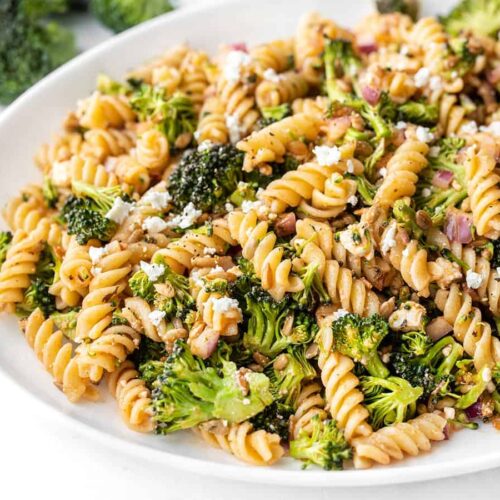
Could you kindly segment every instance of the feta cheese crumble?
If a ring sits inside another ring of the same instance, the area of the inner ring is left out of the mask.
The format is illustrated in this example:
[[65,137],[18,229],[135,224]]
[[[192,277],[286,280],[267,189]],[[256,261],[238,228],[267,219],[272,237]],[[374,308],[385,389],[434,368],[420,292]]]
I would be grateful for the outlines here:
[[419,141],[426,143],[430,142],[434,139],[434,135],[430,132],[429,128],[421,126],[418,126],[416,130],[416,136]]
[[381,249],[383,253],[386,253],[390,251],[390,249],[396,246],[396,242],[395,238],[396,234],[396,225],[392,224],[387,230],[381,243]]
[[150,319],[154,326],[159,327],[160,324],[166,315],[167,314],[163,311],[158,310],[154,310],[148,314],[149,319]]
[[199,153],[207,150],[211,148],[213,143],[209,140],[205,140],[199,144],[197,149]]
[[425,67],[421,67],[417,72],[414,77],[415,84],[417,88],[421,88],[425,86],[429,83],[430,75],[430,70]]
[[433,158],[435,158],[439,156],[441,148],[438,146],[434,146],[429,149],[429,156]]
[[320,166],[331,166],[336,164],[340,161],[341,157],[341,153],[339,148],[335,146],[331,147],[327,146],[316,146],[313,151]]
[[147,217],[142,224],[142,228],[146,231],[150,233],[158,233],[164,231],[168,226],[166,222],[161,218],[157,216],[153,216],[151,217]]
[[483,280],[482,276],[478,273],[468,270],[466,274],[466,282],[468,287],[472,289],[477,289],[481,287]]
[[484,382],[490,382],[492,379],[492,372],[490,368],[489,367],[485,367],[482,372],[482,378]]
[[429,88],[433,91],[438,91],[442,90],[443,86],[442,79],[438,76],[434,76],[430,78],[429,84]]
[[203,253],[206,255],[210,255],[212,256],[216,254],[217,252],[216,248],[209,247],[205,247]]
[[55,185],[60,187],[67,186],[71,183],[71,172],[70,163],[67,161],[59,162],[55,161],[52,166],[51,179],[54,184]]
[[227,126],[230,138],[230,142],[234,144],[240,140],[242,132],[238,116],[234,115],[226,115],[226,126]]
[[268,81],[275,83],[278,83],[280,80],[280,75],[272,68],[267,68],[263,73],[263,78]]
[[431,194],[431,190],[428,188],[424,188],[422,191],[422,196],[425,197],[429,197]]
[[244,200],[241,205],[241,208],[244,213],[248,213],[253,210],[258,210],[262,204],[262,202],[260,201],[256,201]]
[[474,134],[478,132],[478,127],[476,122],[472,120],[461,126],[461,131],[466,134]]
[[335,321],[345,316],[350,313],[346,310],[342,309],[339,309],[333,313],[332,316],[333,321]]
[[347,162],[347,172],[351,174],[355,173],[354,172],[354,163],[352,159],[348,159]]
[[164,192],[158,191],[154,191],[150,190],[142,197],[141,202],[142,203],[151,205],[155,210],[161,210],[166,208],[170,202],[172,198],[169,192],[165,191]]
[[171,220],[166,222],[167,227],[178,227],[184,229],[191,227],[202,214],[202,211],[197,209],[191,201],[188,205],[186,205],[182,213],[182,214],[174,216]]
[[165,272],[165,266],[162,264],[150,264],[144,261],[140,261],[140,266],[141,270],[145,273],[150,281],[153,282],[157,281]]
[[232,212],[234,209],[234,205],[228,202],[225,205],[225,210],[228,212]]
[[381,177],[385,178],[387,174],[387,168],[384,167],[380,169],[379,172],[381,176]]
[[408,124],[406,122],[402,121],[398,121],[396,124],[396,128],[399,130],[405,130],[407,128]]
[[355,206],[358,202],[358,198],[354,195],[353,195],[349,197],[347,201],[349,205]]
[[134,203],[125,202],[122,198],[118,197],[114,201],[112,208],[106,213],[105,217],[119,224],[123,223],[131,211],[134,207]]
[[242,69],[250,64],[251,60],[250,56],[245,52],[237,50],[233,50],[227,54],[223,71],[224,77],[229,81],[235,82],[239,80],[241,76]]
[[101,258],[107,254],[107,248],[105,247],[99,248],[101,247],[95,247],[91,246],[90,248],[89,246],[89,256],[93,265],[97,264],[100,260]]
[[500,136],[500,121],[495,121],[490,124],[486,126],[482,126],[480,127],[480,131],[490,133],[495,136]]
[[241,312],[238,301],[235,299],[227,297],[222,297],[218,298],[211,298],[213,309],[214,312],[219,313],[227,313],[233,310],[236,310]]

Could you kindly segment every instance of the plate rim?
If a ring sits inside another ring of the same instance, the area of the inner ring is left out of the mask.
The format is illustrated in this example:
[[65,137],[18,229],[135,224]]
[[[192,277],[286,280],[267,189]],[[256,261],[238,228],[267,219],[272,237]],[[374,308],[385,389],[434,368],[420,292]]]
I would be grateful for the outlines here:
[[[351,470],[328,472],[317,469],[299,470],[286,470],[269,467],[257,467],[238,462],[232,464],[216,462],[209,459],[189,457],[124,439],[79,420],[57,408],[24,385],[11,373],[0,365],[0,379],[11,383],[37,402],[41,408],[68,428],[72,426],[74,431],[81,430],[84,434],[101,443],[135,457],[139,456],[145,460],[167,464],[172,467],[206,476],[225,478],[247,482],[300,487],[361,487],[365,486],[410,483],[462,475],[494,468],[500,466],[500,449],[485,456],[477,456],[457,461],[449,460],[436,464],[418,464],[403,468],[396,462],[387,467],[376,467],[366,470]],[[62,75],[88,60],[95,58],[101,51],[110,50],[124,40],[138,36],[153,26],[174,23],[178,19],[219,9],[225,6],[242,4],[245,0],[214,0],[210,3],[184,6],[118,34],[80,54],[45,77],[21,95],[0,114],[0,131],[32,95],[41,93]]]

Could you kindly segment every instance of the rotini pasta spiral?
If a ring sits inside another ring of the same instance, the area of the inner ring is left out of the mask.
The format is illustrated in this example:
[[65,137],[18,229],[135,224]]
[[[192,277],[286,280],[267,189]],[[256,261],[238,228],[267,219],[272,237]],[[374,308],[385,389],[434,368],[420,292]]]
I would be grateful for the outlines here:
[[135,113],[125,99],[120,96],[104,95],[97,91],[92,96],[82,102],[78,113],[80,125],[90,129],[105,129],[109,127],[118,128],[123,127],[127,122],[131,122],[135,120]]
[[133,147],[135,143],[135,134],[128,130],[108,129],[96,129],[87,130],[84,135],[85,142],[82,148],[86,155],[90,155],[95,158],[100,162],[104,161],[109,157],[117,156],[128,153]]
[[297,405],[294,415],[292,416],[290,425],[291,429],[290,433],[293,439],[296,439],[301,431],[310,432],[311,430],[312,419],[316,417],[323,421],[327,419],[328,415],[325,409],[325,401],[321,394],[323,389],[320,383],[316,382],[311,382],[302,388],[296,403]]
[[138,162],[149,170],[155,173],[161,173],[168,163],[170,158],[170,149],[166,136],[158,130],[154,129],[150,129],[143,134],[138,138],[135,152]]
[[24,326],[25,337],[39,359],[47,370],[54,378],[56,384],[71,402],[78,402],[81,398],[95,400],[99,398],[99,393],[96,387],[91,384],[89,380],[80,376],[76,360],[73,356],[71,343],[63,343],[63,335],[61,331],[54,331],[54,325],[52,319],[45,319],[40,309],[36,309],[27,319]]
[[186,56],[181,64],[180,69],[181,76],[180,91],[187,95],[193,103],[197,112],[200,109],[204,99],[204,94],[209,84],[204,68],[208,63],[208,57],[204,52],[190,51]]
[[353,441],[354,453],[354,464],[356,468],[367,468],[376,463],[384,465],[388,465],[391,461],[403,459],[405,455],[415,456],[426,451],[430,451],[432,441],[441,441],[445,439],[444,429],[447,423],[446,419],[437,414],[425,413],[407,422],[400,423],[380,429],[367,437],[357,439]]
[[117,400],[121,415],[125,423],[132,429],[139,432],[151,432],[154,428],[154,424],[150,407],[151,401],[151,395],[143,380],[139,378],[139,374],[131,361],[124,361],[117,370],[110,374],[108,381],[108,387],[110,392],[114,395]]
[[218,97],[213,96],[206,99],[201,110],[196,135],[198,142],[209,141],[216,143],[227,143],[229,139],[229,134],[224,115],[224,107]]
[[256,87],[256,97],[258,108],[263,108],[277,106],[283,103],[291,102],[297,98],[303,97],[308,93],[309,87],[307,82],[301,74],[294,71],[289,71],[278,75],[272,80],[264,80]]
[[248,422],[244,422],[240,424],[233,424],[229,426],[226,434],[221,434],[198,428],[197,432],[207,443],[214,447],[221,448],[225,451],[232,454],[237,458],[248,463],[255,465],[269,465],[278,461],[284,454],[284,450],[280,443],[280,439],[278,435],[269,433],[263,430],[253,430],[252,425]]
[[70,175],[69,175],[67,187],[71,186],[71,181],[80,181],[98,187],[110,187],[119,184],[116,175],[107,171],[105,167],[96,160],[92,158],[84,158],[80,156],[75,156],[70,160],[69,165]]
[[268,232],[268,223],[257,221],[257,214],[253,210],[246,214],[242,212],[231,212],[228,217],[228,222],[231,235],[241,246],[243,257],[252,261],[256,274],[262,281],[262,287],[266,290],[277,300],[281,300],[287,292],[296,292],[302,290],[304,285],[299,277],[292,274],[292,263],[290,259],[283,259],[284,249],[276,245],[277,237],[273,232]]
[[46,207],[44,203],[43,196],[40,188],[33,186],[28,186],[23,189],[20,196],[17,196],[9,201],[3,210],[2,215],[11,230],[14,231],[21,229],[27,233],[29,233],[35,229],[46,212]]
[[496,168],[496,160],[492,157],[484,152],[477,152],[470,150],[465,165],[465,169],[468,191],[474,224],[479,235],[494,239],[500,238],[500,187],[499,189],[500,176]]
[[387,174],[382,183],[378,189],[374,198],[374,202],[387,206],[392,206],[396,200],[406,196],[413,196],[416,190],[416,184],[418,180],[418,174],[427,166],[428,162],[426,156],[429,150],[428,146],[424,143],[416,140],[407,140],[397,149],[394,155],[389,161],[387,165]]
[[291,65],[293,57],[293,45],[291,40],[276,40],[271,42],[255,46],[250,49],[249,54],[253,61],[257,72],[261,77],[266,69],[273,69],[277,74],[287,70]]
[[321,123],[319,120],[311,116],[303,114],[297,114],[270,125],[259,131],[253,133],[248,137],[237,144],[237,148],[245,152],[245,158],[243,168],[246,171],[251,171],[259,165],[265,163],[276,161],[282,161],[288,144],[295,138],[301,138],[311,141],[315,139],[318,135]]
[[76,154],[79,154],[82,148],[83,140],[81,134],[74,132],[58,136],[57,135],[51,144],[44,144],[35,156],[35,162],[45,175],[52,170],[54,163],[66,161]]
[[326,408],[344,431],[347,441],[351,442],[357,436],[369,436],[372,432],[372,428],[367,422],[369,414],[362,404],[364,397],[361,391],[357,387],[360,381],[352,372],[355,364],[350,358],[332,350],[333,346],[333,337],[330,318],[325,320],[320,329],[318,336],[320,351],[318,362],[321,372],[321,379],[325,388]]
[[500,340],[492,335],[491,327],[488,323],[483,321],[481,311],[477,308],[473,306],[470,294],[460,291],[458,284],[453,284],[449,291],[445,290],[438,290],[435,300],[436,305],[443,313],[444,317],[453,328],[454,336],[463,346],[466,353],[474,359],[474,365],[478,371],[485,366],[491,366],[500,361]]

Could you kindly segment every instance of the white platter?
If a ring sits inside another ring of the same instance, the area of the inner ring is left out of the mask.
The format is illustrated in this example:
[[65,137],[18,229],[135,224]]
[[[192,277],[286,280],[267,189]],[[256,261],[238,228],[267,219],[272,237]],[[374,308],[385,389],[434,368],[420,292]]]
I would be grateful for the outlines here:
[[[76,101],[93,90],[96,74],[103,72],[119,78],[132,68],[171,45],[184,41],[210,52],[223,42],[258,42],[291,35],[301,14],[305,11],[314,9],[331,16],[342,24],[351,25],[372,9],[370,0],[259,0],[247,1],[241,0],[179,10],[140,26],[108,41],[75,59],[49,76],[21,97],[0,116],[0,200],[4,202],[26,183],[39,178],[39,174],[33,165],[32,158],[39,145],[50,138],[57,131],[67,111],[74,108]],[[500,434],[490,426],[484,426],[476,432],[466,431],[455,434],[452,440],[437,445],[432,453],[397,463],[390,467],[378,467],[365,471],[327,472],[313,468],[302,472],[300,464],[288,459],[273,468],[248,467],[224,453],[210,448],[188,432],[164,437],[136,434],[128,430],[121,421],[112,398],[98,404],[71,405],[55,387],[19,332],[14,318],[1,317],[0,322],[0,371],[2,383],[15,383],[43,403],[53,418],[113,447],[119,453],[130,454],[133,460],[150,460],[170,466],[210,475],[255,482],[302,486],[357,486],[416,481],[449,476],[500,466]],[[434,13],[431,0],[424,2],[426,13]],[[454,2],[441,0],[440,9]]]

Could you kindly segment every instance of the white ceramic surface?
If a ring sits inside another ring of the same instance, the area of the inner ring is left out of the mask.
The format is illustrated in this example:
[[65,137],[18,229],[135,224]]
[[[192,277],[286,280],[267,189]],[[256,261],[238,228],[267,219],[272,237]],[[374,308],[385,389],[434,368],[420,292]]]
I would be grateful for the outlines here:
[[[0,118],[0,200],[4,201],[25,184],[40,177],[31,159],[38,146],[58,131],[61,120],[77,100],[92,91],[97,73],[104,72],[118,78],[131,68],[173,44],[184,41],[211,52],[222,42],[246,41],[252,43],[290,35],[295,27],[300,14],[307,10],[316,9],[347,25],[352,24],[371,9],[370,0],[355,0],[349,3],[344,0],[259,0],[247,2],[241,0],[185,9],[160,18],[114,38],[77,58],[48,77],[30,90],[4,112]],[[303,486],[355,486],[407,482],[448,476],[500,466],[500,434],[486,425],[477,431],[456,433],[451,441],[438,444],[432,453],[398,463],[390,467],[360,471],[326,472],[313,468],[301,472],[299,463],[287,459],[273,468],[248,467],[222,452],[209,448],[187,432],[164,437],[131,433],[121,422],[114,401],[108,398],[103,403],[71,405],[52,383],[18,331],[15,319],[2,317],[0,321],[2,332],[0,336],[0,372],[44,403],[51,416],[91,437],[106,442],[118,452],[132,455],[135,460],[153,460],[166,465],[211,475],[256,482]],[[425,5],[425,11],[434,12],[430,0]],[[440,1],[440,9],[444,7],[452,1]]]

